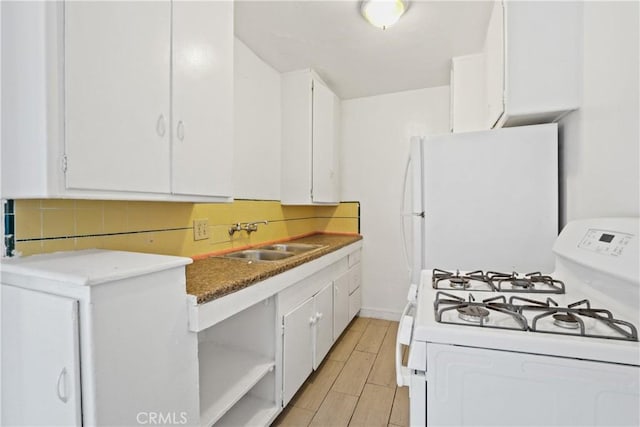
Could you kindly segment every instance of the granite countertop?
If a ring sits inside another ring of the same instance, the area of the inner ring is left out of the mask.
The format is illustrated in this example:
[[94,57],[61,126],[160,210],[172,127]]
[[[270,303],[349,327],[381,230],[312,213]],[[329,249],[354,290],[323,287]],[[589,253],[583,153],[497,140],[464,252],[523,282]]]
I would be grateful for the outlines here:
[[293,240],[285,243],[300,243],[322,245],[322,247],[278,261],[255,261],[249,262],[245,259],[236,259],[217,256],[196,260],[191,264],[186,266],[186,279],[187,293],[196,296],[198,304],[202,304],[240,290],[261,281],[341,248],[362,239],[361,235],[317,234]]

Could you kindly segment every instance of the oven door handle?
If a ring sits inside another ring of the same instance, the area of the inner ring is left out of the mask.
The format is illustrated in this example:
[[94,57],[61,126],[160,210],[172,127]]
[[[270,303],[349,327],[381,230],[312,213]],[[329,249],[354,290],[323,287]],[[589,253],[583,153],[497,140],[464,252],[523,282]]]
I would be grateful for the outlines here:
[[402,365],[402,345],[410,345],[414,318],[408,314],[414,305],[414,301],[409,301],[403,311],[401,316],[396,339],[396,348],[395,361],[397,385],[400,387],[405,386],[409,386],[410,380],[410,372],[407,366]]

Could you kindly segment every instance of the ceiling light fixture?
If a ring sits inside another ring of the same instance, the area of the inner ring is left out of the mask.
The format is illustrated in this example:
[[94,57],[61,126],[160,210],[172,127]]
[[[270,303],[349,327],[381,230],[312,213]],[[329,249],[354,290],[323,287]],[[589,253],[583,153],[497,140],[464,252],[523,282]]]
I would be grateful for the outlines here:
[[404,0],[363,0],[361,4],[361,13],[368,22],[375,26],[384,30],[396,23],[403,14],[408,9],[408,1]]

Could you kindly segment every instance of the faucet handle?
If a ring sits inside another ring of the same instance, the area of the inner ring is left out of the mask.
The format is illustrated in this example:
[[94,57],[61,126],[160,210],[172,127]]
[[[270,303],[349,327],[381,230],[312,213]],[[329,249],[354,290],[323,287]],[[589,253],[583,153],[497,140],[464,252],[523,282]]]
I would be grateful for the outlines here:
[[250,233],[254,231],[257,231],[258,227],[258,224],[268,224],[268,221],[266,220],[262,220],[260,221],[256,221],[245,224],[245,230]]
[[243,228],[242,224],[238,222],[230,227],[228,230],[229,235],[231,236],[236,232],[238,232],[242,230]]

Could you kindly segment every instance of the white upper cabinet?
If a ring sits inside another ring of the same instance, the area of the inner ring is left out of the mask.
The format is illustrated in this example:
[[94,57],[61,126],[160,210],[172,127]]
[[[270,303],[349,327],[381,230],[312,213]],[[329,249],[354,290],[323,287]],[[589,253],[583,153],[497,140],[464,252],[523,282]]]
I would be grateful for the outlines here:
[[155,2],[81,2],[65,3],[65,150],[67,157],[66,186],[71,189],[124,191],[170,193],[170,113],[171,3],[167,1]]
[[486,61],[487,128],[495,127],[528,125],[555,121],[568,112],[579,107],[580,98],[581,6],[579,2],[499,1],[495,3],[488,29],[484,52]]
[[504,101],[504,64],[504,15],[503,6],[501,1],[496,1],[494,5],[486,35],[484,49],[485,68],[484,73],[485,84],[484,84],[486,104],[485,109],[481,107],[480,113],[485,119],[483,126],[486,129],[492,128],[499,120],[502,116],[505,108]]
[[232,197],[233,126],[233,1],[175,1],[173,5],[173,76],[172,193],[208,196],[210,195]]
[[313,118],[312,123],[313,127],[312,140],[312,202],[317,203],[339,203],[338,161],[339,157],[338,148],[340,118],[339,113],[339,100],[320,80],[313,80],[313,106],[312,110]]
[[[2,192],[4,198],[60,197],[117,199],[204,201],[229,201],[231,196],[231,182],[233,111],[233,2],[131,2],[44,2],[3,4],[3,20],[13,24],[1,27],[3,40],[11,40],[10,48],[2,51],[3,87],[11,87],[2,100],[22,107],[3,114],[3,125]],[[38,133],[23,130],[40,129]]]
[[308,204],[336,204],[340,202],[339,190],[338,149],[340,126],[340,100],[312,70],[303,70],[283,74],[282,79],[282,171],[281,196],[283,204],[303,205]]
[[451,132],[462,132],[480,130],[485,129],[486,122],[484,105],[486,97],[485,94],[485,72],[484,55],[480,54],[474,54],[452,58],[451,72]]

